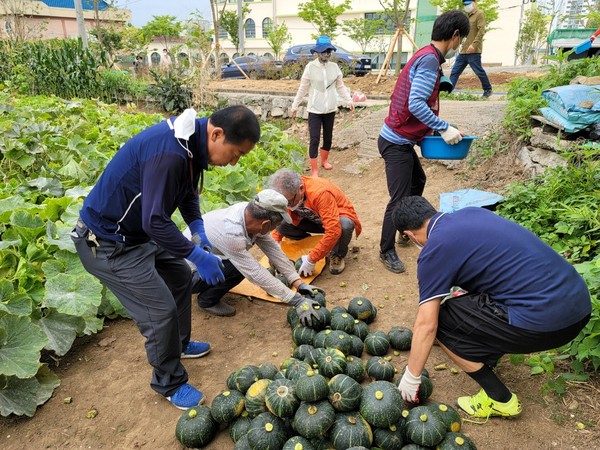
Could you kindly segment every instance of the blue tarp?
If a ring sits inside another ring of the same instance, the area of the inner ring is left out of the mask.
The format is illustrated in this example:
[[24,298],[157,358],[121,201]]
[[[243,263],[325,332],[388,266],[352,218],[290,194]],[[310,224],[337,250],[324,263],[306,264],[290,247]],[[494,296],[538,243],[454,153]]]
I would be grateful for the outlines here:
[[575,84],[573,85],[559,86],[543,91],[542,95],[548,102],[548,107],[539,109],[543,116],[550,121],[563,127],[565,131],[572,133],[583,129],[592,124],[600,122],[600,85],[583,85]]
[[492,206],[505,199],[503,196],[489,192],[473,189],[465,189],[444,193],[440,193],[440,211],[450,213],[466,207],[481,207]]

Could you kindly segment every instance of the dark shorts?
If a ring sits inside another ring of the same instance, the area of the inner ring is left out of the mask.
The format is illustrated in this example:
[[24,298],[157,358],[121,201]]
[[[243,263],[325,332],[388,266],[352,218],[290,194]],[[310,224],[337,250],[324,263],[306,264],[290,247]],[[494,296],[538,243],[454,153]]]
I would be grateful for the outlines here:
[[485,363],[493,367],[504,354],[524,354],[557,348],[569,342],[577,336],[589,320],[589,316],[568,327],[551,332],[535,332],[512,326],[508,322],[506,311],[492,301],[484,294],[468,294],[447,300],[440,308],[437,336],[438,341],[460,357],[469,361]]

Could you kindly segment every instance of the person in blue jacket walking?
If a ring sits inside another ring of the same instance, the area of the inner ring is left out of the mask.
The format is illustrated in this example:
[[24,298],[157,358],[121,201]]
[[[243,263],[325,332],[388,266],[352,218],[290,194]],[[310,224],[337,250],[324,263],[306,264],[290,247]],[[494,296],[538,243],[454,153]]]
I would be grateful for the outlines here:
[[[218,166],[235,165],[242,156],[249,153],[260,139],[260,127],[256,116],[246,107],[239,105],[220,109],[207,118],[196,119],[196,111],[189,109],[179,116],[161,122],[137,134],[121,147],[110,162],[85,200],[72,236],[78,254],[86,270],[95,276],[111,290],[120,301],[146,339],[145,346],[148,360],[153,368],[151,387],[178,408],[185,409],[203,403],[205,395],[187,383],[188,375],[181,362],[181,358],[197,358],[205,355],[212,349],[208,343],[191,341],[191,271],[186,259],[193,262],[203,280],[212,286],[224,280],[221,260],[212,253],[212,245],[206,237],[198,199],[203,186],[203,173],[209,165]],[[171,217],[177,208],[191,231],[200,237],[200,245],[185,238]]]

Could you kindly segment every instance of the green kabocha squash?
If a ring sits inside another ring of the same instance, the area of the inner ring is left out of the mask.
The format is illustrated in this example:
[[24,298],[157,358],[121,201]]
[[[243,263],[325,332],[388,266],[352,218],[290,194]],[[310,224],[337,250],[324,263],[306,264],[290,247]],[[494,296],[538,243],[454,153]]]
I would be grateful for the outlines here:
[[210,407],[205,406],[197,406],[188,409],[181,415],[176,425],[176,436],[180,443],[189,448],[198,448],[207,445],[215,436],[219,429],[219,425],[212,416]]
[[341,330],[331,330],[331,332],[326,335],[324,344],[326,348],[334,348],[340,350],[345,355],[349,354],[352,349],[352,342],[351,338],[349,334]]
[[329,431],[329,437],[337,450],[345,450],[352,447],[359,446],[370,448],[373,441],[373,435],[371,427],[359,412],[343,412],[337,414],[334,422]]
[[312,345],[316,348],[325,348],[325,341],[328,335],[332,333],[332,330],[329,329],[318,331],[314,338],[313,343]]
[[234,446],[234,450],[252,450],[252,449],[248,441],[248,435],[246,434],[236,441]]
[[350,314],[356,319],[361,320],[367,323],[367,324],[372,323],[376,316],[377,311],[371,301],[364,297],[354,297],[349,303],[347,309]]
[[392,381],[395,374],[395,369],[392,363],[383,357],[377,356],[372,356],[366,363],[366,372],[369,377],[374,380],[379,380]]
[[300,257],[294,261],[295,270],[298,271],[299,271],[303,263],[302,258]]
[[362,391],[362,387],[356,380],[345,374],[339,374],[330,379],[328,385],[329,389],[329,393],[328,397],[330,402],[336,411],[341,412],[357,411],[360,405]]
[[404,406],[403,400],[398,389],[393,383],[386,381],[374,381],[363,388],[359,410],[365,419],[373,426],[383,428],[395,424],[400,420]]
[[313,369],[310,364],[304,361],[295,360],[287,366],[286,371],[286,377],[291,380],[295,380],[301,376],[304,376],[308,371],[312,371]]
[[221,424],[228,424],[241,415],[245,407],[245,396],[241,392],[234,390],[228,390],[219,394],[212,400],[211,407],[211,414],[216,421]]
[[341,330],[351,335],[354,331],[354,318],[351,314],[347,313],[337,313],[331,315],[330,326],[332,330]]
[[403,327],[392,327],[388,333],[388,335],[391,347],[396,350],[403,351],[410,350],[411,346],[412,338],[412,332],[409,328]]
[[293,329],[297,326],[300,325],[300,320],[295,307],[290,307],[287,312],[287,321],[291,329]]
[[248,442],[253,450],[268,450],[281,449],[288,438],[285,426],[282,420],[269,412],[264,412],[253,419],[247,432]]
[[329,388],[327,380],[323,375],[313,371],[308,371],[305,375],[296,379],[296,395],[301,401],[310,402],[316,402],[327,398],[329,393]]
[[353,335],[349,335],[351,343],[352,344],[348,354],[349,355],[355,356],[360,358],[361,357],[364,350],[364,344],[362,340],[357,336]]
[[280,370],[286,370],[288,366],[295,362],[299,361],[301,361],[296,358],[292,357],[290,357],[286,359],[280,364]]
[[265,402],[266,406],[271,413],[281,418],[292,417],[300,404],[300,401],[296,395],[295,381],[285,379],[279,379],[273,381],[267,388],[265,398]]
[[312,366],[314,368],[318,366],[318,358],[322,353],[323,355],[324,348],[314,348],[308,352],[304,360],[306,362]]
[[229,427],[229,434],[234,443],[238,441],[241,437],[246,435],[252,420],[249,416],[247,411],[243,411],[240,416],[231,423]]
[[355,319],[355,325],[353,334],[358,337],[363,341],[364,341],[365,337],[368,335],[369,331],[367,323],[361,320]]
[[427,405],[430,409],[439,415],[442,419],[446,426],[446,432],[460,432],[462,424],[462,420],[457,410],[453,407],[445,403],[440,403],[432,402]]
[[302,436],[308,439],[312,439],[324,435],[332,425],[335,419],[335,411],[329,402],[324,400],[319,402],[312,403],[308,402],[301,402],[300,406],[296,412],[293,419],[292,424],[293,429]]
[[289,282],[286,276],[280,273],[275,274],[275,278],[279,280],[279,281],[287,287],[289,288],[290,286]]
[[315,348],[311,345],[307,344],[303,344],[298,346],[293,350],[292,357],[293,357],[299,360],[304,361],[309,353]]
[[331,314],[346,313],[348,313],[347,309],[340,305],[336,306],[331,309]]
[[269,362],[263,362],[258,366],[260,374],[260,379],[273,379],[277,373],[279,369],[273,364]]
[[386,333],[379,331],[373,331],[366,336],[364,340],[364,348],[367,353],[374,356],[384,356],[388,352],[390,345],[389,339]]
[[330,323],[331,317],[331,313],[323,306],[314,306],[314,310],[316,317],[312,319],[311,326],[315,331],[320,331],[326,328]]
[[301,436],[292,436],[284,445],[282,450],[315,450],[315,448],[308,439]]
[[419,445],[412,443],[410,443],[401,448],[403,449],[401,450],[428,450],[431,448]]
[[298,345],[306,344],[313,345],[314,339],[317,332],[313,329],[309,327],[306,327],[299,325],[292,330],[292,339],[295,345],[300,346]]
[[427,399],[429,399],[433,392],[433,384],[429,378],[429,377],[422,375],[421,380],[421,384],[419,388],[418,394],[419,402],[422,403],[426,402]]
[[[433,391],[433,384],[429,378],[429,377],[422,373],[421,379],[421,383],[419,387],[418,394],[419,403],[423,403],[432,395]],[[396,381],[396,387],[400,384],[402,378],[400,375]]]
[[397,424],[392,425],[387,428],[376,428],[372,431],[374,435],[373,439],[375,448],[376,446],[384,450],[399,450],[403,448],[404,440],[402,426],[402,421]]
[[442,441],[436,446],[436,450],[476,450],[476,446],[474,442],[464,434],[457,432],[447,432],[444,437]]
[[233,380],[234,387],[229,389],[234,389],[239,391],[244,395],[248,389],[254,382],[258,381],[261,377],[260,370],[257,366],[253,365],[246,365],[239,369],[235,374]]
[[272,383],[272,380],[266,379],[261,379],[252,384],[246,393],[245,400],[245,407],[250,417],[254,417],[268,410],[265,401],[267,387]]
[[273,381],[280,379],[287,379],[286,375],[285,374],[285,370],[279,370],[275,375],[273,378]]
[[322,307],[326,307],[326,300],[325,295],[315,290],[313,293],[312,300],[316,301]]
[[359,383],[360,383],[365,379],[366,375],[366,371],[365,366],[363,360],[357,357],[351,356],[347,356],[347,364],[345,373]]
[[440,417],[425,406],[416,406],[410,410],[406,419],[405,428],[406,438],[413,443],[427,447],[434,447],[443,440],[446,433],[446,426]]
[[326,377],[330,378],[338,374],[346,372],[347,362],[346,356],[339,350],[334,348],[326,348],[318,358],[319,373]]
[[310,440],[311,443],[315,449],[316,450],[336,450],[335,448],[327,436],[320,436]]

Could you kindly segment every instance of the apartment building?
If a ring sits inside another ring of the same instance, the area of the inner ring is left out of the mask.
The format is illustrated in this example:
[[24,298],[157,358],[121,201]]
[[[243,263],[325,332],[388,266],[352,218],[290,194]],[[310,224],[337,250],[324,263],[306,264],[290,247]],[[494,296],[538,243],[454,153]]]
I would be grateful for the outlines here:
[[[274,24],[285,23],[293,37],[288,46],[313,42],[313,36],[317,31],[314,26],[298,18],[298,5],[307,0],[244,0],[244,4],[249,6],[250,12],[245,18],[244,26],[243,47],[237,51],[222,29],[220,35],[220,43],[224,51],[220,57],[225,61],[241,53],[274,56],[265,38],[268,34],[269,28]],[[513,65],[515,58],[515,47],[520,29],[520,21],[526,11],[536,4],[532,0],[501,0],[499,4],[499,19],[491,24],[491,30],[486,34],[482,59],[485,65]],[[433,23],[439,12],[428,0],[410,0],[410,21],[407,30],[419,48],[429,42]],[[339,22],[356,18],[375,19],[384,17],[384,11],[378,0],[352,0],[350,10],[339,17]],[[395,30],[391,25],[375,38],[365,54],[371,57],[375,69],[381,67],[394,36]],[[334,44],[354,53],[362,53],[359,45],[346,36],[340,29],[333,40]],[[410,41],[403,37],[401,61],[405,62],[413,54],[413,47]],[[220,0],[221,6],[227,1],[226,9],[237,11],[237,0]],[[394,66],[398,56],[396,50],[393,55],[392,66]]]
[[[71,38],[79,36],[76,18],[74,0],[13,0],[0,3],[0,40],[17,35],[18,38],[29,39]],[[102,26],[122,26],[131,20],[131,14],[130,10],[111,8],[105,1],[101,0],[98,3],[98,19]],[[86,28],[90,29],[96,27],[96,14],[93,0],[82,0]]]

